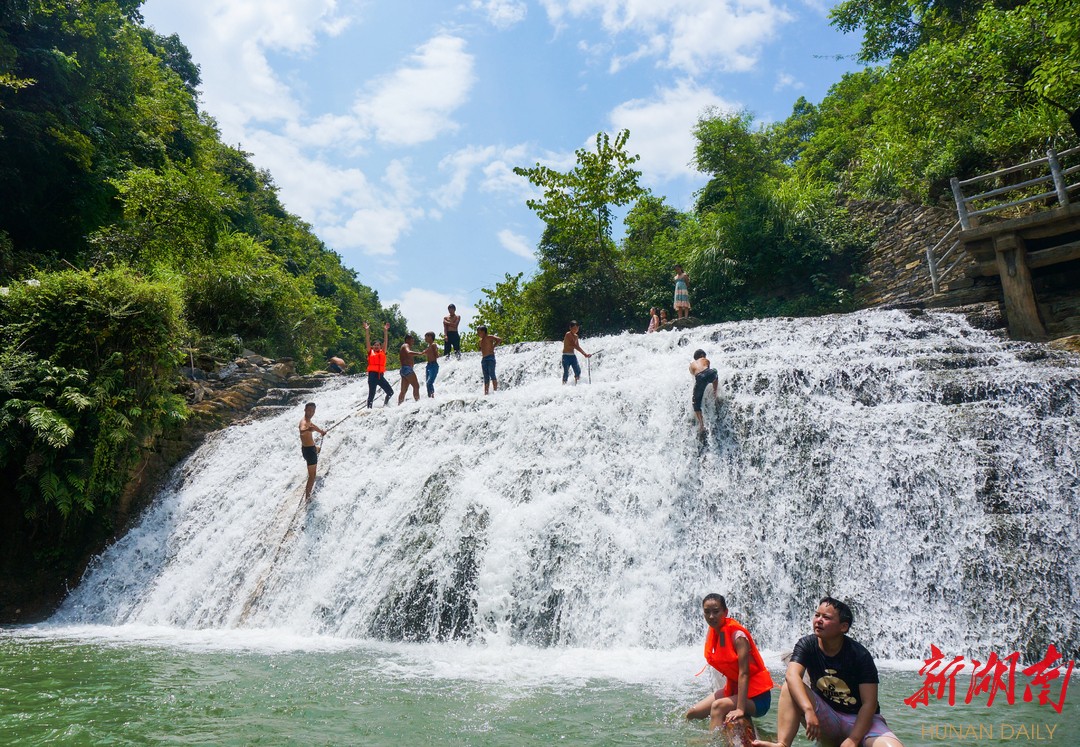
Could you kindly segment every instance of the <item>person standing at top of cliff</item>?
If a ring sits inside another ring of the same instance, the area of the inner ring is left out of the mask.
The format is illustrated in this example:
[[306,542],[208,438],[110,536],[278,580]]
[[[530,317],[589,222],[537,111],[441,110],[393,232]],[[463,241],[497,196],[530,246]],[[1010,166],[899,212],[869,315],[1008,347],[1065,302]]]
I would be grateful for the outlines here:
[[426,364],[425,379],[427,394],[429,398],[434,398],[435,391],[434,384],[439,371],[439,366],[438,362],[439,352],[435,340],[435,336],[434,332],[427,332],[424,337],[427,344],[423,352],[426,359]]
[[674,268],[676,273],[674,277],[675,284],[674,299],[674,307],[678,319],[688,318],[691,308],[688,291],[688,285],[689,279],[687,274],[681,265],[676,264]]
[[444,329],[444,347],[443,356],[446,357],[450,355],[452,348],[455,352],[456,358],[460,360],[461,351],[460,346],[460,336],[458,330],[461,319],[460,315],[456,315],[456,307],[453,303],[448,306],[448,315],[444,317],[443,321]]
[[479,346],[482,357],[481,363],[484,382],[484,395],[489,394],[489,382],[492,386],[494,391],[498,391],[498,383],[496,373],[495,347],[502,342],[501,338],[488,333],[486,325],[479,325],[477,329],[479,340]]
[[562,378],[562,384],[567,384],[570,368],[573,368],[575,376],[575,386],[580,379],[581,369],[574,351],[579,351],[587,358],[591,358],[591,354],[585,352],[580,346],[578,333],[580,326],[578,322],[572,320],[569,325],[569,331],[565,333],[563,342],[562,365],[563,371]]
[[401,384],[398,401],[399,405],[403,403],[409,387],[413,388],[414,400],[419,401],[420,397],[419,390],[418,378],[414,370],[415,358],[424,353],[412,350],[410,345],[414,342],[414,338],[411,334],[407,334],[399,350]]
[[304,414],[299,424],[299,432],[302,449],[302,454],[307,464],[308,477],[304,495],[304,502],[310,502],[312,491],[316,477],[319,448],[315,443],[312,431],[317,432],[324,438],[327,432],[315,424],[311,419],[315,413],[316,407],[315,403],[310,402],[305,405]]
[[386,364],[386,348],[388,344],[388,331],[390,326],[388,322],[384,323],[384,336],[381,344],[377,339],[373,347],[370,341],[369,324],[365,321],[363,325],[365,332],[365,345],[367,349],[368,361],[367,359],[369,392],[367,402],[367,408],[371,409],[377,387],[381,387],[385,393],[384,406],[388,404],[393,394],[393,388],[385,378]]

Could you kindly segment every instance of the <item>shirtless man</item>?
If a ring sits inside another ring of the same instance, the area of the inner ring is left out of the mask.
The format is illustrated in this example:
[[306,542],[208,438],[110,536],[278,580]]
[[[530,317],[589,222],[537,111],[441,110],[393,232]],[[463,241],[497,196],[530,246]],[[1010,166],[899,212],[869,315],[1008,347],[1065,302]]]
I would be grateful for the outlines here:
[[398,404],[402,404],[406,396],[408,387],[412,387],[415,401],[420,400],[418,379],[414,371],[415,357],[424,353],[412,350],[411,345],[414,341],[413,336],[407,334],[399,350],[401,385],[399,393]]
[[456,357],[460,361],[461,350],[460,349],[460,337],[458,329],[461,319],[460,315],[456,315],[456,307],[453,303],[448,306],[448,315],[443,319],[445,343],[444,344],[444,357],[449,356],[453,347]]
[[718,397],[718,374],[711,366],[710,362],[704,350],[699,349],[694,352],[693,360],[689,367],[690,372],[695,380],[692,401],[693,410],[697,421],[699,434],[705,434],[704,420],[702,413],[702,401],[706,387],[711,383],[713,388],[714,398]]
[[493,390],[497,392],[498,386],[496,371],[495,347],[502,342],[501,338],[494,335],[489,334],[486,325],[480,325],[477,329],[479,340],[479,346],[482,357],[481,363],[484,380],[484,395],[489,394],[489,382],[493,386]]
[[326,431],[314,424],[311,419],[315,412],[316,406],[313,402],[305,404],[304,415],[299,424],[299,430],[303,456],[307,464],[308,478],[304,496],[305,502],[311,502],[311,495],[316,476],[319,448],[315,445],[313,430],[325,437]]
[[563,385],[567,384],[570,368],[573,368],[575,376],[575,386],[580,378],[581,369],[574,351],[580,351],[587,359],[592,355],[587,353],[580,347],[578,332],[580,324],[576,321],[571,321],[568,332],[564,335],[562,359],[562,366],[563,370],[562,381]]
[[327,359],[327,367],[330,372],[340,374],[345,374],[346,365],[345,361],[339,356],[332,356]]
[[439,355],[439,351],[435,341],[435,336],[434,332],[428,332],[424,335],[427,345],[422,353],[426,359],[425,381],[428,398],[434,398],[434,384],[439,371],[439,365],[437,361]]

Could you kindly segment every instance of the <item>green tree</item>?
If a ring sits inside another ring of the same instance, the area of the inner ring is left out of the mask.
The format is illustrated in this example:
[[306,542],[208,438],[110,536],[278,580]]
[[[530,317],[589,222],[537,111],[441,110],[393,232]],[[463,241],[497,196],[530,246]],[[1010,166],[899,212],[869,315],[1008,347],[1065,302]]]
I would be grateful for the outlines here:
[[575,317],[590,331],[617,331],[627,322],[629,301],[616,247],[611,237],[614,208],[629,204],[647,193],[638,183],[641,173],[632,167],[640,158],[625,151],[630,131],[622,130],[613,140],[604,132],[596,136],[596,150],[578,149],[576,166],[564,173],[539,164],[532,168],[517,167],[514,171],[542,190],[542,198],[526,202],[546,224],[538,249],[540,271],[526,286],[534,298],[543,299],[542,305],[533,309],[545,336],[560,337],[567,322]]

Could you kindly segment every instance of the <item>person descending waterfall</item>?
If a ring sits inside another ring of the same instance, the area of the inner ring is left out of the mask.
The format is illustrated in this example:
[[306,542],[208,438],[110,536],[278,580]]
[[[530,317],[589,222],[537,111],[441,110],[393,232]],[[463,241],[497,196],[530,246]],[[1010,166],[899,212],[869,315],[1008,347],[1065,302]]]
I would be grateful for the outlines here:
[[[813,617],[813,633],[796,641],[787,669],[777,709],[777,742],[754,740],[755,747],[791,747],[801,722],[805,727],[807,738],[846,747],[902,747],[902,743],[890,729],[880,714],[878,702],[878,673],[872,655],[862,646],[846,635],[853,621],[853,613],[848,605],[827,595],[821,599]],[[803,683],[804,672],[809,674],[810,689]]]
[[368,358],[367,363],[369,392],[367,402],[367,408],[371,409],[377,387],[381,387],[385,393],[384,406],[388,404],[393,394],[393,388],[385,378],[386,364],[386,348],[388,344],[388,334],[390,323],[384,322],[384,336],[381,344],[377,339],[373,347],[370,341],[369,324],[365,321],[363,325],[365,332],[365,345],[368,351]]
[[435,341],[436,340],[434,332],[427,332],[424,336],[427,346],[422,353],[426,358],[425,381],[428,398],[434,398],[434,384],[439,371],[439,365],[437,360],[439,356],[439,351]]
[[482,357],[481,361],[484,384],[484,395],[489,394],[489,382],[492,386],[494,391],[498,391],[498,383],[496,373],[495,347],[503,341],[499,337],[489,334],[486,325],[479,325],[477,329],[479,340],[479,346]]
[[580,378],[581,369],[574,351],[579,351],[587,358],[591,358],[591,354],[585,352],[580,346],[578,333],[580,325],[577,321],[570,321],[568,332],[564,334],[562,360],[562,384],[567,384],[570,367],[574,370],[576,386]]
[[726,679],[725,686],[693,706],[684,716],[689,720],[710,717],[710,729],[715,730],[730,724],[735,725],[744,717],[763,717],[771,706],[771,693],[774,683],[751,636],[744,626],[729,617],[724,597],[714,592],[704,596],[702,605],[705,620],[708,626],[704,652],[706,661]]
[[415,402],[420,400],[418,379],[414,370],[415,358],[424,353],[412,350],[410,345],[414,342],[414,338],[411,334],[407,334],[399,350],[400,370],[401,381],[398,401],[399,405],[403,403],[409,387],[412,386]]
[[448,315],[443,319],[444,331],[444,357],[448,357],[453,349],[459,361],[461,356],[460,343],[460,336],[458,330],[461,319],[460,315],[456,315],[456,307],[453,303],[448,306]]
[[688,368],[695,381],[692,399],[692,406],[698,425],[698,431],[702,436],[705,432],[704,421],[702,411],[702,401],[706,387],[711,383],[713,388],[714,400],[718,395],[718,375],[715,369],[711,368],[710,362],[704,350],[698,348],[693,355],[694,359]]
[[304,497],[305,502],[310,502],[312,490],[315,483],[319,449],[314,442],[313,430],[325,437],[327,432],[311,421],[316,409],[315,403],[310,402],[305,405],[304,415],[299,424],[299,430],[303,456],[307,464],[308,477]]

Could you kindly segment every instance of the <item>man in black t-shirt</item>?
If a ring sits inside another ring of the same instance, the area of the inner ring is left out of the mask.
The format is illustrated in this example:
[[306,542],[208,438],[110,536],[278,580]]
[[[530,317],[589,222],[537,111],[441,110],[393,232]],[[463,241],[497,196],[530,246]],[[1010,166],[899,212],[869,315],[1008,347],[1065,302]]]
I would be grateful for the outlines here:
[[[878,705],[878,673],[871,654],[861,645],[846,635],[854,618],[848,604],[827,596],[821,599],[813,618],[813,633],[796,642],[787,670],[777,710],[777,742],[753,741],[756,747],[790,747],[802,723],[809,739],[841,747],[902,747],[902,743],[888,727],[881,715]],[[810,688],[803,681],[804,672],[809,676]]]

